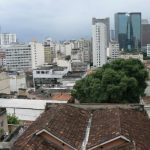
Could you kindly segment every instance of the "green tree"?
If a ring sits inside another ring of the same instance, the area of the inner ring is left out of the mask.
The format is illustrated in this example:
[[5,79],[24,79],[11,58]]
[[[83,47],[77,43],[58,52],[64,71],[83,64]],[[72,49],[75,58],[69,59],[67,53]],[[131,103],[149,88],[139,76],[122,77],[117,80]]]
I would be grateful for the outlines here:
[[145,82],[148,76],[148,74],[143,65],[142,62],[136,59],[130,59],[126,60],[122,59],[119,59],[105,65],[101,68],[98,68],[95,73],[89,75],[83,79],[76,82],[76,83],[72,91],[72,96],[77,99],[82,103],[93,103],[97,102],[104,103],[134,103],[139,102],[139,98],[144,94],[144,91],[146,87],[146,82]]
[[18,116],[17,118],[15,115],[12,115],[8,114],[7,117],[8,124],[19,124],[20,120],[19,122]]

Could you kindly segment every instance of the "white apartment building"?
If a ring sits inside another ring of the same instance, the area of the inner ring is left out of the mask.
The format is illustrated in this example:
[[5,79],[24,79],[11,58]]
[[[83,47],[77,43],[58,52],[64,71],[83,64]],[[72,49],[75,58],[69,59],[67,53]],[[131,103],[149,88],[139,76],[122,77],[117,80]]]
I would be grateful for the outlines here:
[[31,44],[14,44],[5,46],[6,64],[7,71],[8,70],[12,71],[25,70],[34,69],[44,64],[44,47],[41,43],[33,42],[29,43]]
[[13,71],[22,70],[28,70],[30,67],[30,69],[32,68],[31,55],[31,47],[29,45],[19,44],[15,45],[17,44],[13,45],[15,44],[11,45],[7,45],[9,46],[5,47],[6,62],[6,66],[7,70]]
[[119,58],[120,54],[119,48],[119,44],[115,41],[111,41],[109,44],[109,55],[112,60],[114,60],[118,58]]
[[32,69],[34,69],[38,67],[43,65],[45,61],[44,60],[44,47],[42,43],[32,42],[29,43],[29,44],[31,48],[31,59]]
[[93,66],[96,67],[102,67],[107,61],[107,48],[109,37],[109,18],[102,19],[98,19],[94,18],[92,20],[92,32],[93,48]]
[[147,56],[150,57],[150,44],[147,44]]
[[78,48],[74,48],[73,50],[72,48],[71,55],[71,61],[74,62],[83,62],[83,52]]
[[1,33],[0,36],[0,45],[8,45],[14,43],[16,43],[16,34],[6,33]]
[[73,42],[64,42],[65,48],[65,54],[66,56],[69,55],[71,56],[71,52],[74,47],[75,49],[74,44]]
[[57,80],[60,79],[62,79],[64,75],[66,75],[68,73],[69,69],[68,67],[63,67],[52,65],[46,65],[48,66],[43,66],[39,68],[33,70],[33,78],[34,86],[38,85],[43,86],[47,85],[48,87],[53,86],[56,84],[58,84]]

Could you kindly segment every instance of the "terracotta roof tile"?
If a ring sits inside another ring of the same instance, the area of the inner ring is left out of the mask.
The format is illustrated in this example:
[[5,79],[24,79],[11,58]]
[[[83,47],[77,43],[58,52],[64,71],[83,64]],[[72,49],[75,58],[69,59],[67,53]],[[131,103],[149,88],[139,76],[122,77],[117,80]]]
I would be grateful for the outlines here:
[[71,94],[67,93],[58,93],[54,95],[53,94],[52,99],[57,100],[66,100],[67,101],[71,99]]
[[90,113],[82,109],[77,108],[73,108],[72,106],[63,105],[59,105],[59,106],[52,108],[51,108],[40,116],[26,131],[18,140],[14,145],[15,148],[18,147],[25,149],[28,142],[29,141],[31,140],[33,135],[39,131],[43,129],[45,129],[52,134],[58,138],[62,140],[70,145],[75,148],[79,149],[81,146],[82,142],[84,138],[85,133],[88,120]]
[[142,112],[130,109],[117,109],[113,108],[115,109],[108,109],[100,110],[96,110],[93,114],[92,124],[90,132],[89,139],[87,146],[87,148],[93,147],[102,143],[110,140],[114,138],[119,136],[123,136],[131,141],[134,141],[136,145],[137,148],[139,148],[139,150],[143,150],[148,148],[149,146],[150,148],[150,121],[146,115]]
[[[137,110],[129,109],[113,108],[109,108],[93,110],[86,110],[67,105],[59,105],[51,108],[45,112],[34,122],[14,144],[14,149],[25,150],[36,150],[37,146],[36,142],[38,141],[42,149],[49,149],[45,146],[51,144],[56,148],[55,144],[50,143],[52,142],[41,138],[40,135],[34,134],[38,132],[43,129],[44,129],[66,143],[77,149],[80,149],[83,141],[85,137],[88,121],[92,112],[92,119],[88,141],[87,145],[87,149],[91,148],[120,136],[122,136],[129,140],[124,144],[114,147],[108,150],[132,150],[134,146],[138,150],[148,150],[150,147],[150,121],[143,111],[141,112]],[[50,149],[53,150],[60,150],[58,149]]]

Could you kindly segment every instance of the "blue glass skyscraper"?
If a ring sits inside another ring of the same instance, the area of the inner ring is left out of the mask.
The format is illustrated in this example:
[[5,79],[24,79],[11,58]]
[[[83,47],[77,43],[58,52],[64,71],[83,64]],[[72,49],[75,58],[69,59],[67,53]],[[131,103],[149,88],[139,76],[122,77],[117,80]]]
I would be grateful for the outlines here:
[[123,49],[125,51],[133,51],[137,50],[139,51],[141,47],[141,13],[137,13],[139,12],[135,13],[116,13],[115,16],[115,35],[116,39],[118,42],[120,46],[120,49]]

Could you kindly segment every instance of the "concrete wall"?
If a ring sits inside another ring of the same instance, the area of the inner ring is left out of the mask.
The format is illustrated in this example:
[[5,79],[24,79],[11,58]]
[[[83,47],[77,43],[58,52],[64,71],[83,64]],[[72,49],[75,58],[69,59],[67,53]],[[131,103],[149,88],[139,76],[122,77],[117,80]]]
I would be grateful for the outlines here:
[[10,80],[8,75],[4,72],[0,73],[0,93],[3,93],[10,94]]

